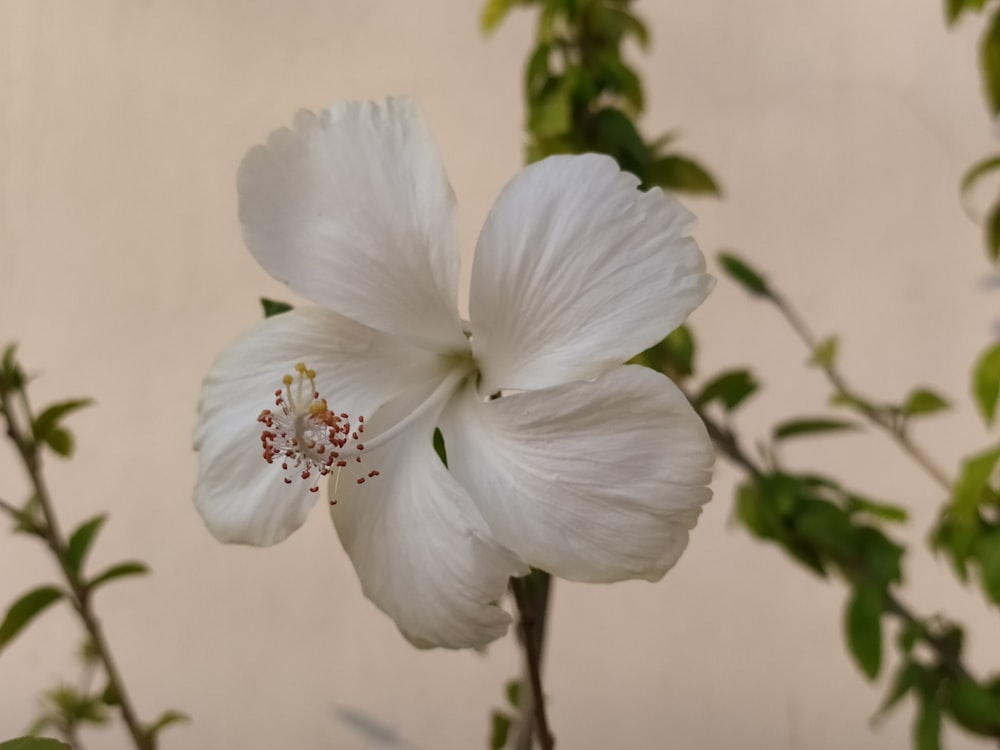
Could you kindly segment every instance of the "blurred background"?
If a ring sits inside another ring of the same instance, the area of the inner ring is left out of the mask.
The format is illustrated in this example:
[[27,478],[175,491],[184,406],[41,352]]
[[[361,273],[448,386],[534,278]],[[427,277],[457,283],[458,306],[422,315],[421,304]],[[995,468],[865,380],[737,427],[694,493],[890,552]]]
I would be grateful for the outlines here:
[[[297,301],[260,269],[243,247],[236,215],[235,170],[244,153],[304,107],[318,109],[336,100],[409,93],[419,99],[436,135],[459,201],[466,262],[491,202],[523,161],[521,70],[532,39],[533,14],[516,12],[490,39],[480,34],[478,0],[199,0],[0,0],[0,342],[19,340],[22,360],[36,373],[35,404],[83,394],[98,404],[70,420],[80,446],[72,462],[48,461],[47,473],[67,528],[105,508],[112,512],[91,564],[142,557],[154,572],[101,590],[96,606],[141,714],[178,707],[194,720],[163,734],[163,748],[485,748],[490,708],[503,704],[502,684],[521,670],[512,638],[481,653],[415,652],[366,598],[322,508],[288,541],[269,551],[222,546],[209,537],[191,503],[196,461],[190,445],[200,380],[219,348],[260,317],[259,296]],[[722,181],[725,199],[687,201],[700,217],[697,237],[710,260],[721,247],[736,247],[796,303],[820,334],[840,333],[842,366],[861,390],[889,398],[921,384],[953,397],[959,408],[917,429],[930,451],[949,467],[986,441],[967,396],[969,366],[998,323],[996,281],[986,271],[979,230],[962,211],[957,185],[964,170],[996,145],[974,66],[980,19],[969,16],[949,33],[939,0],[698,0],[637,3],[654,34],[649,54],[633,50],[647,86],[647,131],[679,130],[678,148],[697,156]],[[907,746],[912,711],[909,703],[873,728],[870,721],[886,687],[868,685],[841,645],[842,588],[804,572],[730,523],[735,471],[720,463],[711,502],[680,565],[661,582],[592,586],[556,582],[545,668],[551,722],[561,748],[885,749]],[[783,454],[796,467],[822,466],[870,495],[904,502],[911,511],[907,599],[923,614],[942,609],[971,627],[966,659],[972,668],[1000,663],[996,616],[975,592],[961,592],[944,563],[920,546],[942,498],[938,490],[884,438],[870,433],[802,440]],[[700,338],[699,367],[703,373],[751,362],[765,389],[740,414],[741,434],[762,434],[782,416],[822,412],[829,390],[777,313],[724,280],[691,321]],[[22,733],[36,711],[38,692],[76,674],[77,623],[58,607],[45,615],[0,656],[0,739]],[[0,605],[56,573],[35,539],[0,535]],[[0,497],[20,501],[27,487],[6,445],[0,453]],[[118,730],[95,734],[87,745],[114,750],[128,746]],[[947,748],[986,748],[988,743],[949,733]]]

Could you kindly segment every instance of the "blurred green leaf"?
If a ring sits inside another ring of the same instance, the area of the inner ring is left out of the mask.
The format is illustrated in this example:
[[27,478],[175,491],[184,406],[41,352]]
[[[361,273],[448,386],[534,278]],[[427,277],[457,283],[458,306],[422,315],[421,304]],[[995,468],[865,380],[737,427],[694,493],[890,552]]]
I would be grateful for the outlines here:
[[902,583],[902,568],[901,563],[904,552],[904,548],[891,540],[879,529],[871,527],[861,527],[856,530],[856,540],[858,547],[857,557],[864,567],[864,574],[869,581],[873,581],[882,587]]
[[75,530],[69,540],[67,548],[67,563],[74,572],[78,573],[82,572],[83,564],[96,535],[107,519],[107,514],[101,514],[84,523]]
[[810,360],[810,364],[816,365],[824,368],[828,368],[833,366],[835,362],[839,344],[838,340],[836,336],[830,336],[819,343],[815,349]]
[[743,287],[749,293],[756,296],[772,296],[763,276],[738,257],[730,253],[719,253],[718,259],[724,272]]
[[640,19],[623,8],[613,6],[609,6],[608,11],[615,20],[622,28],[622,36],[629,35],[633,36],[642,49],[648,47],[650,39],[648,29]]
[[984,7],[987,0],[946,0],[946,18],[949,25],[954,24],[964,11],[969,10],[979,11]]
[[933,413],[950,408],[948,402],[943,398],[932,391],[925,389],[917,389],[910,393],[902,408],[902,413],[907,416],[924,415]]
[[292,310],[293,306],[287,303],[266,298],[260,298],[260,302],[263,310],[264,317],[267,318]]
[[989,210],[985,219],[984,226],[984,239],[989,260],[994,263],[1000,258],[1000,200],[998,200]]
[[572,109],[571,86],[567,79],[563,78],[554,86],[539,95],[530,108],[528,116],[528,129],[536,136],[540,138],[549,138],[561,135],[568,132],[572,129]]
[[30,591],[19,598],[9,607],[4,620],[0,625],[0,651],[4,648],[17,634],[37,616],[54,603],[63,597],[63,592],[54,586],[41,586]]
[[847,513],[865,513],[883,520],[893,522],[905,522],[908,517],[907,511],[900,506],[879,502],[854,494],[848,494],[846,504]]
[[130,561],[114,565],[92,579],[87,584],[88,589],[95,589],[99,586],[119,578],[130,576],[147,574],[149,570],[147,565],[138,561]]
[[494,31],[503,20],[511,9],[517,2],[517,0],[488,0],[482,12],[480,21],[482,30],[487,33]]
[[972,553],[979,565],[980,574],[985,592],[992,602],[1000,605],[1000,528],[993,527],[977,537],[973,543]]
[[990,477],[1000,457],[1000,447],[995,447],[966,459],[963,463],[961,472],[955,485],[951,508],[959,518],[974,518],[982,501],[984,493],[987,489]]
[[959,678],[951,684],[947,694],[947,705],[958,722],[968,730],[982,734],[991,734],[1000,729],[1000,699],[979,684],[968,678]]
[[0,387],[8,390],[15,391],[22,388],[26,379],[22,370],[17,360],[17,343],[11,343],[5,347],[2,359],[0,359]]
[[970,167],[961,180],[960,189],[963,194],[967,194],[975,185],[978,181],[987,175],[1000,168],[1000,155],[995,155],[982,160]]
[[850,651],[860,669],[871,681],[877,676],[881,667],[882,645],[882,636],[881,617],[883,609],[883,592],[874,586],[862,585],[854,591],[847,606],[846,619],[846,634]]
[[994,116],[1000,113],[1000,13],[994,13],[988,23],[980,43],[980,64],[985,93],[991,112]]
[[86,407],[94,402],[90,399],[72,399],[49,406],[35,419],[32,428],[34,438],[37,442],[48,444],[50,448],[58,454],[65,457],[71,455],[73,448],[73,440],[69,432],[60,426],[60,422],[67,416],[73,412]]
[[150,736],[155,739],[156,735],[171,725],[181,723],[185,723],[190,721],[190,717],[183,713],[175,710],[167,710],[158,719],[146,727],[146,733]]
[[857,429],[857,425],[851,421],[822,417],[813,418],[796,418],[784,421],[775,426],[773,430],[773,440],[778,441],[793,437],[806,436],[834,432],[839,432]]
[[44,438],[44,442],[58,455],[64,457],[69,457],[73,452],[75,445],[72,435],[65,429],[61,427],[57,427],[48,431]]
[[758,384],[751,373],[746,370],[732,370],[721,373],[709,381],[694,400],[697,406],[704,406],[716,400],[721,402],[726,411],[730,411],[734,409],[758,389]]
[[20,737],[8,741],[0,742],[0,750],[71,750],[70,746],[56,739],[39,737]]
[[998,399],[1000,392],[1000,343],[985,351],[979,358],[973,369],[973,394],[983,418],[988,425],[992,425],[995,418]]
[[677,382],[689,376],[694,373],[694,356],[696,349],[695,339],[688,326],[682,324],[661,341],[630,360],[629,363],[643,365],[666,375]]
[[121,696],[113,683],[109,682],[101,694],[101,699],[107,706],[116,706],[121,704]]
[[502,750],[506,747],[511,725],[511,718],[504,713],[494,710],[491,715],[491,729],[489,743],[490,750]]
[[518,708],[520,704],[521,684],[519,680],[509,680],[505,686],[505,692],[508,704],[514,708]]
[[718,183],[706,169],[689,157],[673,154],[656,159],[650,166],[648,182],[670,191],[680,192],[709,194],[720,197],[722,193]]

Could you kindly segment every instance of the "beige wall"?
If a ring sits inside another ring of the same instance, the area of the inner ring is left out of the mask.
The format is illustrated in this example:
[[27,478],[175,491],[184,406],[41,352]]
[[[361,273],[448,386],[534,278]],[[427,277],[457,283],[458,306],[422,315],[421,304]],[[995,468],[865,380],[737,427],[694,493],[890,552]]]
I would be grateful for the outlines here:
[[[142,556],[156,573],[103,591],[98,606],[141,710],[182,707],[195,723],[167,734],[164,748],[377,748],[337,716],[338,707],[374,716],[423,749],[484,747],[488,712],[518,664],[511,643],[498,643],[486,654],[413,651],[363,595],[322,509],[287,543],[268,551],[221,547],[207,535],[190,502],[196,460],[188,448],[200,378],[217,349],[258,317],[258,295],[286,296],[243,251],[235,214],[234,170],[244,151],[303,106],[316,108],[337,99],[410,92],[421,100],[438,136],[462,209],[464,247],[471,249],[490,202],[520,162],[520,67],[531,36],[528,15],[518,15],[492,40],[477,35],[478,0],[242,0],[0,0],[0,340],[19,339],[25,361],[39,374],[35,400],[93,394],[99,406],[74,420],[81,450],[73,463],[50,462],[48,471],[67,525],[110,506],[113,514],[92,562]],[[961,213],[955,186],[963,168],[995,146],[974,75],[975,20],[946,34],[938,0],[707,0],[663,2],[639,2],[655,32],[655,50],[644,61],[652,130],[682,129],[682,145],[716,168],[728,192],[724,203],[697,201],[702,247],[739,246],[788,289],[820,331],[844,334],[843,362],[859,385],[889,398],[917,381],[965,399],[969,359],[987,341],[997,313],[976,229]],[[873,732],[867,724],[885,685],[870,690],[843,652],[839,625],[843,588],[815,580],[729,523],[734,472],[722,466],[713,501],[678,569],[659,584],[557,585],[547,674],[554,728],[563,748],[714,748],[831,750],[904,747],[909,731],[909,705]],[[827,391],[775,314],[723,283],[696,317],[704,372],[752,359],[766,389],[739,421],[748,434],[760,433],[782,415],[821,409]],[[933,486],[879,437],[870,435],[790,446],[785,457],[796,465],[832,467],[872,493],[905,501],[913,508],[912,538],[925,536],[939,498]],[[0,657],[0,738],[23,730],[39,689],[69,675],[74,622],[62,612],[50,614]],[[973,665],[1000,665],[995,613],[956,587],[942,563],[920,553],[909,562],[910,600],[923,612],[941,609],[976,623],[969,649]],[[55,573],[33,540],[0,536],[0,603]],[[948,463],[986,440],[965,403],[957,414],[936,419],[919,435]],[[19,498],[24,484],[7,453],[0,457],[0,497]],[[125,748],[118,735],[90,741],[89,747]],[[987,747],[961,735],[950,748]]]

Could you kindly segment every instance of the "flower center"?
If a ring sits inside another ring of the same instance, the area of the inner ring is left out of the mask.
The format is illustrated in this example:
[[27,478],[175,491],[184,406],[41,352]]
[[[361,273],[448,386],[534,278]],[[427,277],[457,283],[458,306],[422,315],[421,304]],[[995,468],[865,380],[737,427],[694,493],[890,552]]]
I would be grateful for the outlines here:
[[[283,387],[274,392],[276,410],[264,409],[257,418],[264,426],[261,435],[264,460],[270,464],[278,464],[285,473],[284,483],[291,484],[297,478],[310,484],[309,492],[317,492],[320,477],[327,476],[336,469],[338,482],[340,470],[349,466],[349,458],[360,464],[363,449],[364,417],[359,415],[354,427],[348,413],[335,413],[317,391],[315,383],[316,372],[300,362],[295,367],[297,377],[287,374],[282,377]],[[372,470],[361,476],[352,471],[358,485],[380,474],[377,470]]]

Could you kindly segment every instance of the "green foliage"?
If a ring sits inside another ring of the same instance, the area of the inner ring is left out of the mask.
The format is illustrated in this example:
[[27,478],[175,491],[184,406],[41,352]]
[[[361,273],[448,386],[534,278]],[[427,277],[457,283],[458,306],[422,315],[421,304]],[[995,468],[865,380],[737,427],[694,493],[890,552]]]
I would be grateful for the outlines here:
[[0,389],[8,391],[17,391],[24,387],[27,379],[17,360],[17,343],[12,343],[5,347],[0,363]]
[[3,621],[0,625],[0,652],[26,626],[36,617],[64,596],[64,591],[54,586],[48,585],[36,588],[23,595],[9,607]]
[[773,439],[777,441],[795,437],[808,436],[827,433],[848,431],[857,429],[858,425],[853,422],[839,419],[820,417],[806,417],[787,420],[776,425],[773,431]]
[[849,649],[861,671],[871,680],[875,679],[880,671],[882,656],[882,624],[881,620],[884,603],[883,591],[876,585],[866,584],[855,589],[847,605],[845,620],[845,631]]
[[129,561],[114,565],[104,571],[100,574],[96,576],[87,583],[87,589],[93,590],[104,584],[116,579],[131,576],[148,574],[149,570],[147,565],[139,561]]
[[724,252],[717,256],[723,271],[752,295],[769,297],[773,296],[763,276],[743,260],[731,253]]
[[914,726],[914,741],[916,750],[940,750],[941,726],[941,710],[933,695],[928,693],[921,696]]
[[294,308],[292,305],[287,303],[266,298],[260,298],[260,302],[263,310],[264,317],[267,318],[286,312]]
[[925,389],[916,389],[909,394],[901,409],[901,413],[905,416],[927,415],[951,408],[944,398],[932,391]]
[[631,0],[487,0],[480,20],[485,31],[494,31],[515,6],[536,6],[539,10],[534,46],[524,70],[524,85],[528,139],[526,154],[529,163],[554,154],[593,152],[611,155],[623,170],[636,174],[644,190],[656,187],[674,191],[718,195],[722,194],[718,182],[705,167],[689,156],[664,150],[673,142],[669,136],[647,141],[633,122],[644,110],[645,96],[639,75],[622,56],[623,45],[630,40],[645,48],[650,34],[644,22],[631,12]]
[[980,44],[980,64],[984,87],[984,92],[992,115],[1000,114],[1000,13],[994,13],[988,23]]
[[666,375],[676,382],[680,382],[694,373],[694,357],[696,350],[696,341],[690,328],[685,325],[681,325],[661,341],[633,358],[630,363],[643,365]]
[[701,408],[715,401],[719,401],[726,411],[732,411],[756,391],[759,386],[750,371],[740,369],[723,372],[710,380],[703,388],[693,402]]
[[986,350],[979,358],[973,369],[973,394],[984,420],[988,425],[992,425],[995,417],[998,399],[1000,392],[1000,343]]
[[810,360],[810,364],[825,368],[834,367],[839,347],[839,342],[837,336],[830,336],[819,343],[816,347]]
[[507,707],[503,709],[491,711],[491,728],[489,742],[489,750],[501,750],[507,746],[510,730],[513,724],[519,705],[521,690],[521,683],[517,680],[509,680],[505,686],[505,696]]
[[67,547],[66,562],[76,575],[82,572],[84,562],[96,535],[107,519],[107,514],[101,514],[86,522],[76,529],[69,539]]
[[969,10],[974,11],[978,11],[982,10],[988,0],[945,0],[946,6],[946,18],[949,25],[954,24],[964,11]]
[[190,722],[190,717],[181,712],[173,710],[167,710],[160,717],[145,728],[146,734],[155,742],[157,735],[165,729],[172,725]]

